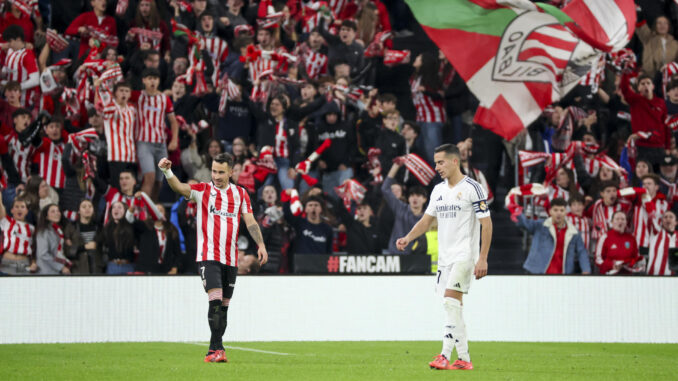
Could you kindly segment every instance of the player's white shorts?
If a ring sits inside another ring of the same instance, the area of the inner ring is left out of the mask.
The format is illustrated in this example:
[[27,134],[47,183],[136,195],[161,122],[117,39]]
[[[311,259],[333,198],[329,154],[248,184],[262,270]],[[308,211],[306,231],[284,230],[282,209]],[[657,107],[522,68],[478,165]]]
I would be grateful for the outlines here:
[[473,261],[466,261],[462,262],[458,262],[447,266],[439,266],[436,276],[436,294],[443,297],[446,289],[457,291],[467,294],[469,290],[475,265]]

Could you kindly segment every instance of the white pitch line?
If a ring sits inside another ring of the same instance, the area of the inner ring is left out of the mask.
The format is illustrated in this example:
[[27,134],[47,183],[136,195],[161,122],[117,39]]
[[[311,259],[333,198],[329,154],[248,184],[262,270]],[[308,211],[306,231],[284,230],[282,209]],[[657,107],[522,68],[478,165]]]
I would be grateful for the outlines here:
[[[268,354],[285,356],[292,355],[294,354],[280,352],[268,351],[249,348],[233,346],[225,346],[225,348],[230,349],[246,351],[261,353]],[[187,344],[190,344],[204,346],[208,343],[191,342],[187,342]]]

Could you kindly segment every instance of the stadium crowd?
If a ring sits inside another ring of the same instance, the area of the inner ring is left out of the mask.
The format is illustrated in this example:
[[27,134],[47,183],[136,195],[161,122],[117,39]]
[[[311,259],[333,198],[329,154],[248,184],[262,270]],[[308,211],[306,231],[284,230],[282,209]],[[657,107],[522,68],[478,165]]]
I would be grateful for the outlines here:
[[[196,234],[207,234],[195,219],[198,204],[175,196],[168,188],[156,164],[163,157],[171,158],[173,171],[183,182],[210,182],[211,159],[224,151],[235,157],[231,181],[247,189],[269,253],[269,262],[261,268],[253,255],[257,250],[246,229],[241,229],[238,241],[240,272],[292,273],[295,254],[430,254],[436,261],[436,232],[412,242],[403,253],[395,248],[395,240],[411,229],[425,209],[435,178],[432,150],[447,141],[458,145],[465,173],[483,185],[491,203],[498,187],[512,188],[505,199],[494,202],[494,210],[506,205],[515,221],[534,236],[524,268],[531,273],[582,273],[672,275],[675,257],[678,153],[674,132],[678,124],[678,43],[672,35],[678,12],[673,1],[639,1],[639,26],[628,50],[604,58],[573,91],[511,142],[470,123],[477,102],[445,57],[428,42],[402,0],[259,1],[233,0],[68,0],[64,1],[8,0],[1,3],[0,118],[2,274],[166,274],[195,273]],[[473,145],[484,147],[474,158]]]

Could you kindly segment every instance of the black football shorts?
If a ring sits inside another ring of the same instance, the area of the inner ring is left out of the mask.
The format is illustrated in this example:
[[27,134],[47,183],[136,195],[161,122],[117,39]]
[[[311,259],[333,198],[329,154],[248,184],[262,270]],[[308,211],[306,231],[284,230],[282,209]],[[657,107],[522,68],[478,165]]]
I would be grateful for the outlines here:
[[225,265],[217,261],[200,261],[198,264],[198,268],[199,274],[202,280],[203,286],[206,292],[212,289],[221,288],[223,293],[223,298],[228,299],[232,297],[235,285],[237,274],[237,267]]

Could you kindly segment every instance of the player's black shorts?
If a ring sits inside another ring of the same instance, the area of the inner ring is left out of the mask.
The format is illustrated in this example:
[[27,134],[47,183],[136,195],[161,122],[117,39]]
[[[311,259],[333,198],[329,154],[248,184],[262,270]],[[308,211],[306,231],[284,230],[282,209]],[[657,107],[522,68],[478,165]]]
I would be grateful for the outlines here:
[[232,297],[235,285],[237,273],[237,267],[225,265],[217,261],[199,261],[198,266],[199,274],[202,280],[205,291],[213,289],[221,288],[223,293],[222,298],[229,299]]

